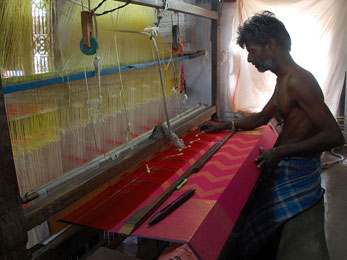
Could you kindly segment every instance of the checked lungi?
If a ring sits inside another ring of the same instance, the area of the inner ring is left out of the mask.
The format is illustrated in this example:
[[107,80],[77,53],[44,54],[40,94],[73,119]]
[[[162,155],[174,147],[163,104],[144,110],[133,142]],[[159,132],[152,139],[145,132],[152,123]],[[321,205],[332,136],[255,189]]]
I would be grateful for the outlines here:
[[261,182],[257,189],[240,236],[240,246],[244,259],[249,259],[256,255],[260,249],[267,245],[268,242],[275,237],[279,229],[286,221],[317,203],[324,194],[324,190],[321,186],[321,163],[320,158],[290,157],[286,157],[281,161],[271,177]]

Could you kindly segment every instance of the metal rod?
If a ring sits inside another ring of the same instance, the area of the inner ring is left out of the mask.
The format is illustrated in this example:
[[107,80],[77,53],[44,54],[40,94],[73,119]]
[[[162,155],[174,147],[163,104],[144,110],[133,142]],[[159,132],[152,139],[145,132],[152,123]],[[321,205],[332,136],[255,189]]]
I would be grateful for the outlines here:
[[[77,73],[78,74],[67,75],[60,77],[56,77],[35,81],[20,83],[8,85],[3,87],[4,94],[7,94],[27,90],[45,86],[60,84],[65,82],[69,82],[84,79],[85,77],[85,72]],[[157,61],[153,61],[149,62],[123,66],[119,67],[121,68],[115,67],[103,69],[100,73],[101,76],[131,70],[144,68],[157,65]],[[161,64],[166,64],[172,61],[176,62],[184,59],[189,59],[190,57],[189,55],[185,55],[182,57],[177,57],[170,59],[161,60]],[[86,78],[91,78],[95,77],[95,71],[86,72]]]
[[83,7],[84,8],[88,9],[88,6],[86,6],[79,2],[75,0],[67,0],[72,3]]

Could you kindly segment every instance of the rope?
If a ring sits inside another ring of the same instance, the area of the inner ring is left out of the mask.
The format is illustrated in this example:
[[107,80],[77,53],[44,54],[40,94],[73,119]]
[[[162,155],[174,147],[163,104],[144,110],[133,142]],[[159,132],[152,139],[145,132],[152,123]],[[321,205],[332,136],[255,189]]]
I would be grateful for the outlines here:
[[[127,125],[127,131],[125,141],[128,142],[131,135],[131,124],[129,121],[128,113],[126,107],[124,99],[124,86],[122,78],[122,74],[121,72],[119,54],[117,40],[117,35],[116,32],[114,36],[115,46],[115,50],[116,54],[117,62],[119,73],[120,84],[121,88],[120,95],[120,100],[124,109],[125,113],[125,117]],[[118,20],[118,15],[117,18]],[[113,18],[112,21],[113,23]]]
[[89,118],[91,122],[92,126],[93,137],[94,139],[94,143],[96,151],[97,153],[98,149],[96,138],[96,134],[94,125],[93,114],[92,107],[92,103],[90,99],[90,95],[89,90],[87,77],[86,72],[85,64],[83,64],[84,66],[84,70],[86,85],[87,94],[88,98],[87,104],[88,106],[88,112]]
[[124,5],[116,7],[116,8],[109,10],[107,10],[101,13],[95,13],[96,10],[103,5],[103,3],[107,0],[104,0],[98,4],[95,8],[91,10],[96,16],[100,16],[113,12],[126,6],[130,4],[131,2],[131,0],[127,1]]
[[155,50],[157,58],[159,71],[160,75],[160,79],[163,97],[164,105],[164,109],[167,123],[168,131],[171,140],[174,144],[176,146],[181,148],[185,146],[183,140],[179,139],[177,135],[176,134],[172,132],[169,119],[168,110],[167,99],[166,97],[164,84],[162,72],[161,67],[161,62],[157,45],[155,38],[157,34],[158,27],[151,27],[149,28],[145,28],[145,31],[152,30],[152,33],[143,32],[135,31],[123,30],[120,32],[135,33],[142,34],[148,36],[152,41],[155,48]]
[[337,157],[338,157],[338,159],[323,163],[322,166],[325,170],[326,169],[340,162],[345,160],[345,158],[342,154],[336,153],[336,150],[342,147],[347,147],[347,144],[342,145],[344,146],[333,148],[330,152],[331,154]]

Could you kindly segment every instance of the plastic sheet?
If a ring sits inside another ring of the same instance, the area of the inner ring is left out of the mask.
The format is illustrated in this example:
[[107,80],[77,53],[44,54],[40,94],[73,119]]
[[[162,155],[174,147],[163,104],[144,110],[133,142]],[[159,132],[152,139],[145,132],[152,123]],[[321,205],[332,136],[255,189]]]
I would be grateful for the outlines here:
[[[345,45],[347,41],[347,32],[346,28],[347,20],[347,5],[345,0],[338,0],[334,1],[326,0],[317,1],[313,0],[281,0],[277,1],[265,0],[238,0],[235,14],[223,12],[223,16],[233,16],[232,37],[228,51],[232,57],[229,61],[231,74],[229,80],[227,89],[222,91],[226,92],[230,103],[223,105],[231,107],[235,111],[259,112],[270,98],[275,86],[275,75],[270,72],[260,73],[255,69],[253,65],[247,62],[247,52],[236,45],[237,29],[246,19],[261,11],[268,10],[274,13],[285,25],[292,39],[292,46],[291,55],[298,64],[309,71],[315,76],[323,91],[326,102],[332,113],[336,115],[343,85],[344,75],[347,68],[347,49]],[[231,26],[222,23],[222,28]],[[228,22],[228,18],[224,18],[224,22]]]

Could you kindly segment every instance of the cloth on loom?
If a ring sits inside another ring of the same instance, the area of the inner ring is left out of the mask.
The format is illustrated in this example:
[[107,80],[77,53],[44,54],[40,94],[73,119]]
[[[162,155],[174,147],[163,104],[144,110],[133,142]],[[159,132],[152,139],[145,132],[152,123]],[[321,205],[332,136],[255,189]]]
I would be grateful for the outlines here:
[[249,212],[247,215],[240,237],[240,246],[244,259],[250,259],[256,255],[259,251],[263,247],[278,234],[281,226],[288,220],[303,211],[309,208],[319,201],[325,192],[321,185],[321,181],[320,177],[321,171],[321,163],[320,158],[288,157],[280,161],[279,165],[269,179],[260,182],[255,194],[254,199],[251,203]]

